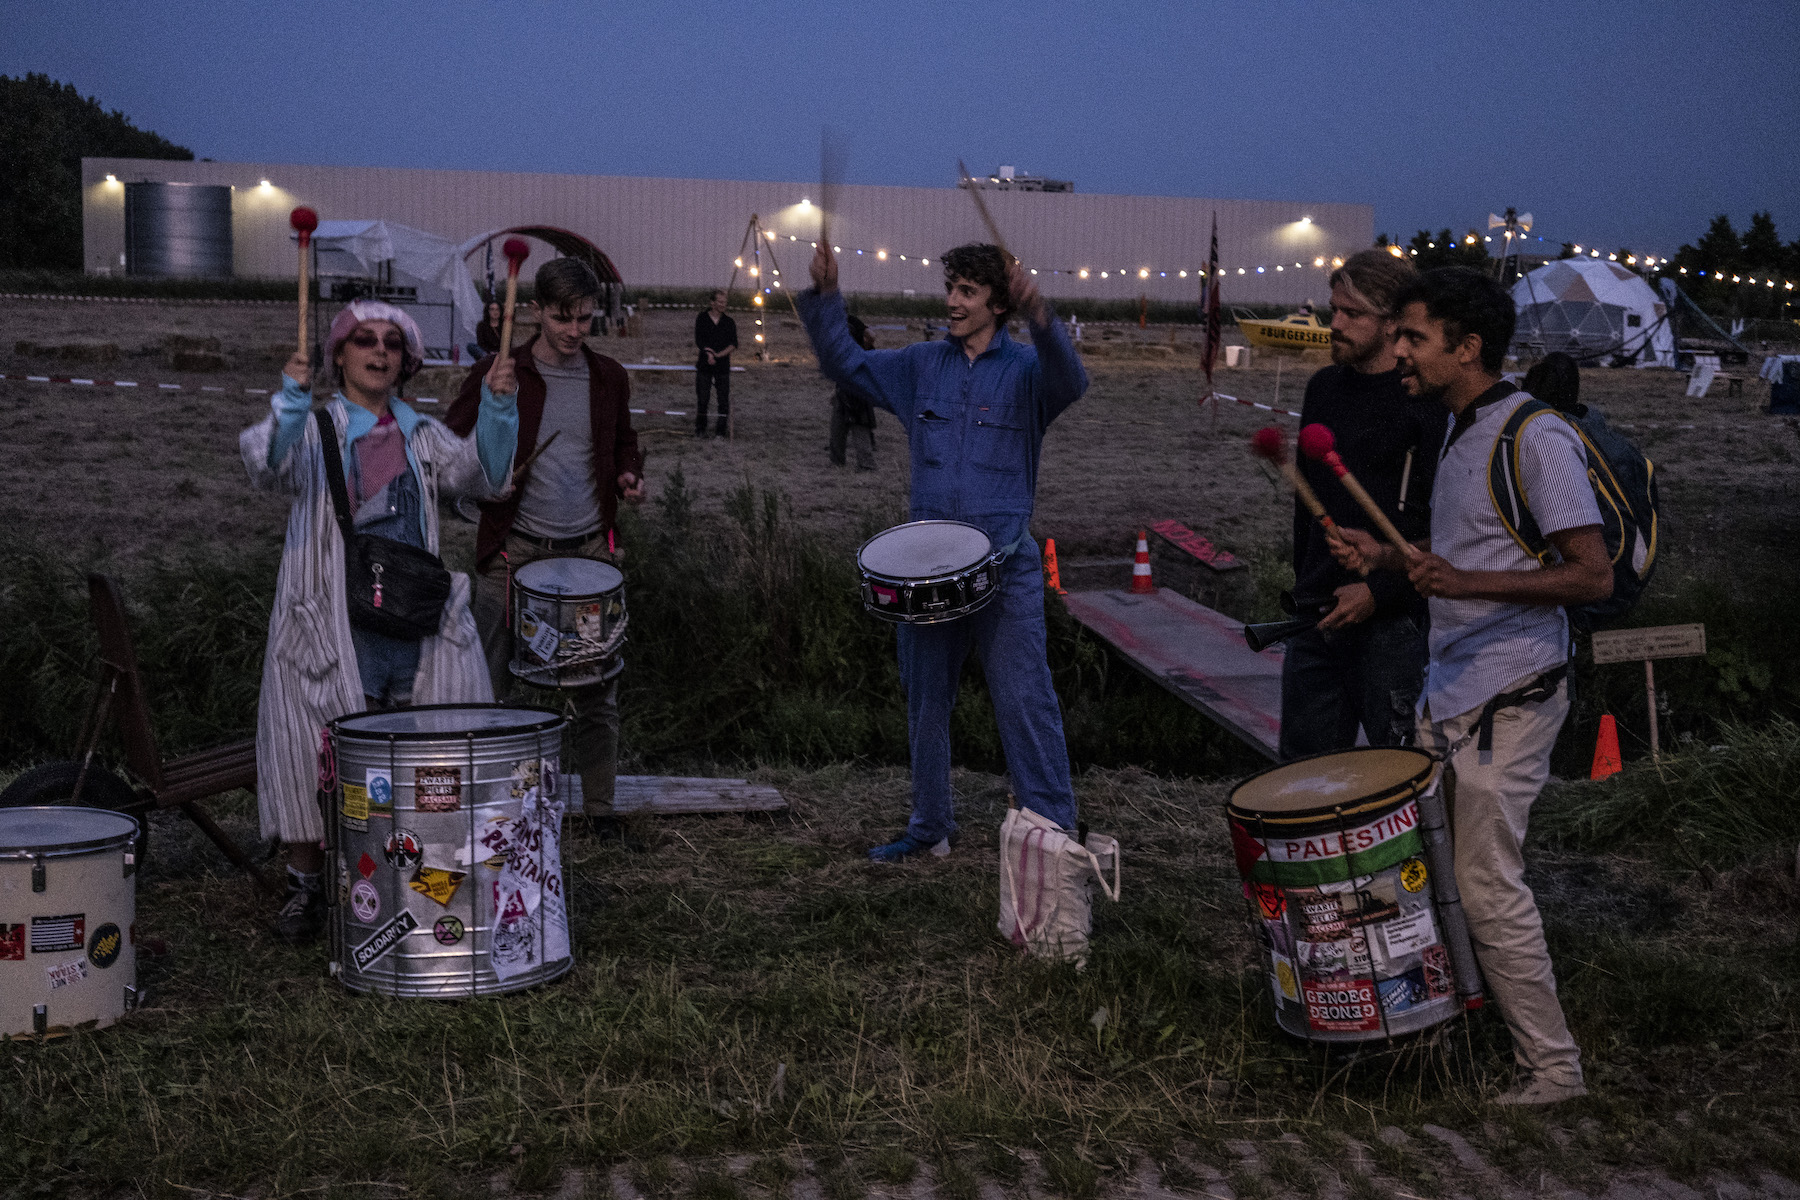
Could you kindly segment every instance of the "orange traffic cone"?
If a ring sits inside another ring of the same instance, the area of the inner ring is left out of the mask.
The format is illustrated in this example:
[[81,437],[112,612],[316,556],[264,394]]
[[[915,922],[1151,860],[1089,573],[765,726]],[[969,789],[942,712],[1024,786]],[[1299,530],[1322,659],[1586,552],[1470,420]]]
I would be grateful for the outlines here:
[[1055,543],[1053,538],[1047,538],[1045,543],[1044,564],[1046,576],[1046,587],[1060,595],[1067,594],[1060,581],[1060,574]]
[[1130,590],[1132,594],[1153,594],[1156,590],[1152,580],[1146,531],[1140,530],[1138,534],[1133,571],[1132,584]]
[[1600,780],[1622,771],[1621,755],[1615,718],[1610,714],[1604,714],[1601,718],[1590,776],[1591,780]]

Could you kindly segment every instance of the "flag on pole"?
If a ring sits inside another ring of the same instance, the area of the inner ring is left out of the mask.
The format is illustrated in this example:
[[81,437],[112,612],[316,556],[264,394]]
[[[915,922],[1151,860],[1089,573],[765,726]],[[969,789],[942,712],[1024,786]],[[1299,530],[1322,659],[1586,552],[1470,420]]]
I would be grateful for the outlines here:
[[1202,406],[1209,398],[1214,400],[1214,419],[1218,413],[1213,382],[1213,373],[1222,338],[1220,314],[1217,222],[1216,211],[1213,215],[1208,264],[1201,292],[1200,307],[1202,320],[1205,328],[1202,364],[1207,386],[1206,394],[1201,399]]

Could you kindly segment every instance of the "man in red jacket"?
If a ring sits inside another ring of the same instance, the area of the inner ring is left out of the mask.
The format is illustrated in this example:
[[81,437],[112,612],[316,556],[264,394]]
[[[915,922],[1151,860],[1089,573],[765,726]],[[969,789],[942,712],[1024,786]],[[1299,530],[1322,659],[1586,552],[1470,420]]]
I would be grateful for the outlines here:
[[[473,367],[445,420],[452,430],[465,433],[472,428],[490,380],[504,387],[516,376],[520,425],[514,470],[542,443],[546,448],[501,497],[482,503],[476,553],[475,615],[497,699],[512,689],[513,638],[508,623],[507,574],[541,557],[580,556],[615,565],[620,556],[613,530],[619,498],[638,503],[643,497],[642,456],[629,418],[629,379],[620,364],[589,349],[584,342],[601,290],[595,274],[578,259],[560,258],[546,263],[536,274],[533,308],[540,330],[526,345],[486,358]],[[591,817],[611,816],[619,733],[617,678],[574,690],[570,765],[582,775],[585,812]]]

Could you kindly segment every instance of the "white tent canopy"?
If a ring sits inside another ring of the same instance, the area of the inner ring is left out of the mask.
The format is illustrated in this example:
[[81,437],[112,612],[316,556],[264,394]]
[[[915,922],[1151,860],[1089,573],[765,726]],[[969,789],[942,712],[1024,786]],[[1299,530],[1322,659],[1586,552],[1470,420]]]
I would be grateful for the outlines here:
[[346,277],[376,280],[380,297],[407,309],[421,327],[429,356],[448,355],[451,350],[473,340],[484,307],[456,243],[408,226],[381,220],[321,220],[312,238],[319,278]]
[[1569,259],[1550,263],[1517,280],[1511,292],[1518,314],[1514,345],[1539,354],[1561,350],[1582,361],[1669,367],[1676,366],[1676,345],[1666,305],[1646,281],[1618,263],[1588,259]]

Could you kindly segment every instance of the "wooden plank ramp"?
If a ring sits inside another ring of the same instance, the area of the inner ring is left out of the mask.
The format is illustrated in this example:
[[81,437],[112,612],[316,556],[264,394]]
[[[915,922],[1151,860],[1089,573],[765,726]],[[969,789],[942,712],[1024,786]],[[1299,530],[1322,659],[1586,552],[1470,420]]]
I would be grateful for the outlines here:
[[1064,597],[1069,611],[1082,625],[1105,640],[1138,669],[1270,759],[1277,758],[1283,654],[1279,646],[1258,653],[1249,649],[1243,637],[1243,623],[1198,603],[1169,588],[1158,588],[1154,593],[1134,594],[1125,590],[1072,591]]
[[[775,787],[750,783],[741,779],[694,777],[666,777],[621,775],[616,777],[613,812],[620,815],[643,812],[659,815],[679,815],[738,812],[769,812],[786,809],[786,801]],[[563,779],[569,812],[580,812],[583,807],[583,791],[579,774],[564,774]]]

